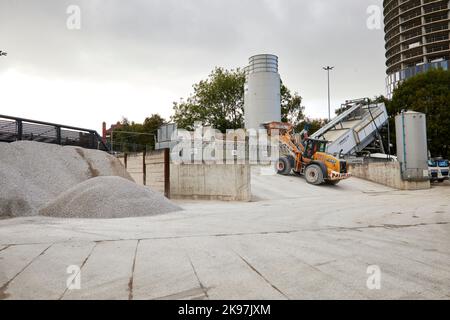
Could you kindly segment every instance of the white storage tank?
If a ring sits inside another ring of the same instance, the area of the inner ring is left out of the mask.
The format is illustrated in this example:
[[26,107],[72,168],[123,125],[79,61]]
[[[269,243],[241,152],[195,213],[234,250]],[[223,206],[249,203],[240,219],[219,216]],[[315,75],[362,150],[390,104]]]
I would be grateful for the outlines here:
[[249,60],[249,65],[246,69],[246,77],[244,101],[245,121],[245,129],[257,129],[261,127],[263,123],[275,121],[281,121],[281,100],[280,87],[281,83],[280,76],[278,72],[278,57],[270,54],[253,55]]
[[426,116],[425,114],[412,111],[404,111],[395,117],[396,131],[397,153],[398,159],[401,165],[403,179],[409,181],[422,181],[429,180],[428,167],[428,154],[427,131]]

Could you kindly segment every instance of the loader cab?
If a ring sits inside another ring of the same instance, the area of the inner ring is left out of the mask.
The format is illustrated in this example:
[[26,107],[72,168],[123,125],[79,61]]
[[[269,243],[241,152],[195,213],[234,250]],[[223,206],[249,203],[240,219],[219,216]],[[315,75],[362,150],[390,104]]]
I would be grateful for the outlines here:
[[303,156],[309,159],[312,159],[314,155],[318,152],[320,152],[325,153],[327,148],[328,141],[324,140],[313,139],[309,139],[305,141],[305,147],[304,154]]

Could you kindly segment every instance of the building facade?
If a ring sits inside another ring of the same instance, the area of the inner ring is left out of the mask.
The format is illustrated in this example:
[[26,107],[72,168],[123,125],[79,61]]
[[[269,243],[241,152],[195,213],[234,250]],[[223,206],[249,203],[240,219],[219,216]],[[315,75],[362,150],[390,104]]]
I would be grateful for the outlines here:
[[450,0],[383,0],[384,12],[385,40],[387,75],[386,85],[388,98],[391,98],[394,90],[402,81],[415,75],[433,68],[441,68],[449,70],[450,50]]

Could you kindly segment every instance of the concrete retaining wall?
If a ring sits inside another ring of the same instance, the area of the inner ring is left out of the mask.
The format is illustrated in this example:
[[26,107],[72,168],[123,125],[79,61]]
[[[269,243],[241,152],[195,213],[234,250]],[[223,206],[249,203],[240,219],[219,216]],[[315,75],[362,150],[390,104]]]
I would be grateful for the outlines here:
[[137,184],[149,186],[152,190],[163,193],[165,192],[165,183],[164,179],[165,175],[164,170],[164,150],[159,151],[154,151],[146,154],[144,162],[144,153],[134,154],[127,154],[125,164],[125,157],[121,157],[120,160]]
[[170,190],[171,198],[188,199],[218,200],[227,201],[251,201],[251,174],[249,165],[240,165],[236,164],[232,165],[218,164],[201,164],[197,165],[193,164],[180,165],[172,164],[170,168]]
[[349,166],[349,170],[353,176],[378,183],[397,189],[404,190],[417,190],[430,189],[431,185],[429,181],[413,182],[408,181],[404,181],[401,176],[400,162],[387,162],[385,163],[375,163],[355,164]]
[[164,152],[155,151],[146,155],[145,160],[146,172],[145,176],[146,180],[146,185],[151,187],[154,190],[159,192],[164,193],[165,189],[164,170]]
[[124,157],[119,158],[122,163],[126,168],[129,173],[136,183],[140,185],[144,185],[143,174],[143,154],[141,153],[139,154],[131,154],[127,155],[126,162]]
[[[251,201],[251,174],[249,165],[239,164],[183,164],[179,165],[175,164],[170,164],[170,198],[187,199],[194,199],[232,201]],[[154,190],[163,193],[165,192],[165,174],[164,170],[165,160],[163,150],[146,154],[144,163],[144,154],[127,155],[126,160],[120,157],[120,161],[124,164],[136,183],[149,186]]]

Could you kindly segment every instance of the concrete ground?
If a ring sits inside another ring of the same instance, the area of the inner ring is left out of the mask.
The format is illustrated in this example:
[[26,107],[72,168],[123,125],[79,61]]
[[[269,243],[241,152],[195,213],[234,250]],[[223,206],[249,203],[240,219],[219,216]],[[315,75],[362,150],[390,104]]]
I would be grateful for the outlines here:
[[[354,178],[335,186],[312,187],[298,177],[264,176],[254,173],[252,183],[254,202],[249,203],[179,202],[185,211],[154,217],[115,220],[68,220],[38,217],[12,219],[0,221],[0,298],[7,299],[450,299],[450,184],[436,185],[429,191],[399,191]],[[368,266],[378,266],[380,273],[380,289],[369,290],[367,283],[370,276]],[[80,289],[66,289],[66,283],[71,276],[67,271],[80,278]],[[66,269],[73,264],[82,270],[72,269]]]

